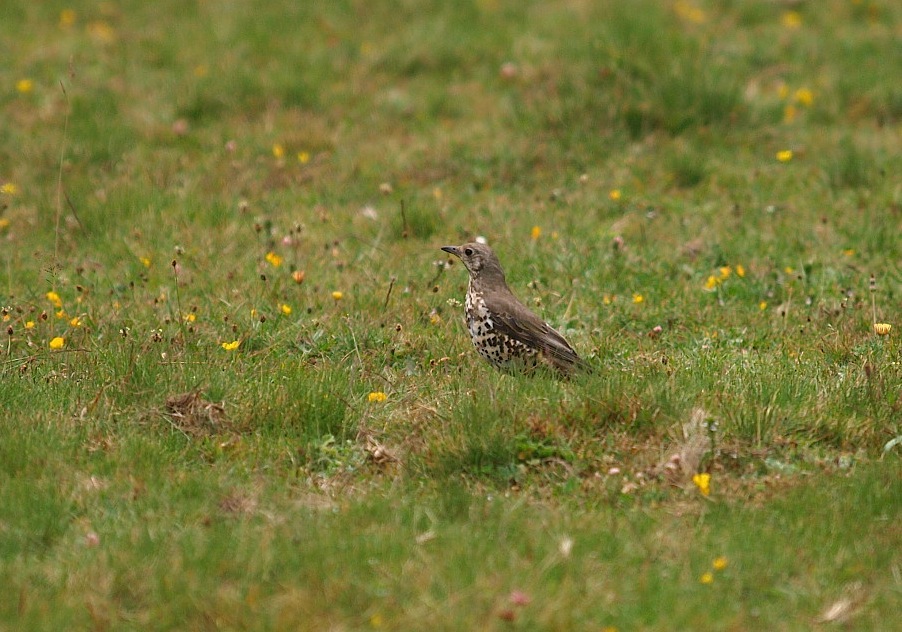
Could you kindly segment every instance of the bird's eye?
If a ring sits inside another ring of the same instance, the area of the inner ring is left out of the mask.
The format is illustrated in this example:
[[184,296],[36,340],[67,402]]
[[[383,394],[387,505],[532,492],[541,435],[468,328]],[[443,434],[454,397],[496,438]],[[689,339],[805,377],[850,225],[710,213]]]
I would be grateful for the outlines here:
[[473,255],[473,251],[471,248],[467,248],[464,250],[464,254],[467,256],[471,256]]

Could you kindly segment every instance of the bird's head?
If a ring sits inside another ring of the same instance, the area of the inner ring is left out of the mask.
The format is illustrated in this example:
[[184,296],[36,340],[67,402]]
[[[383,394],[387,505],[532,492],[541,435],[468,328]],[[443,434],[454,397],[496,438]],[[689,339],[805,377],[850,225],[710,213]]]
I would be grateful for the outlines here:
[[474,279],[484,278],[491,276],[499,276],[503,280],[504,276],[497,257],[489,246],[480,243],[472,242],[457,246],[445,246],[440,249],[458,257]]

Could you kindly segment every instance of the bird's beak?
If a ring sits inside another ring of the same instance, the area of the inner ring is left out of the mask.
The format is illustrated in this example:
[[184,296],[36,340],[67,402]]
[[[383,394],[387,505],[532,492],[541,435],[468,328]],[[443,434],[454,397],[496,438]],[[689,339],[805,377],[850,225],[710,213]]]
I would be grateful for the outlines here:
[[440,249],[456,256],[459,256],[459,251],[458,247],[454,246],[445,246]]

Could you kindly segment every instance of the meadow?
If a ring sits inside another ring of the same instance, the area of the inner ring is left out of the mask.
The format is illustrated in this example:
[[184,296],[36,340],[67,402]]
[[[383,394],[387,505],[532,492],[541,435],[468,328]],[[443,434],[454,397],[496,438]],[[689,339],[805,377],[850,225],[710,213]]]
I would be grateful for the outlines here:
[[[323,630],[897,630],[902,588],[902,8],[894,0],[664,0],[401,2],[80,2],[5,0],[0,12],[0,303],[0,630]],[[462,320],[467,271],[439,249],[481,237],[496,249],[515,293],[568,339],[594,370],[566,380],[498,373],[476,355]]]

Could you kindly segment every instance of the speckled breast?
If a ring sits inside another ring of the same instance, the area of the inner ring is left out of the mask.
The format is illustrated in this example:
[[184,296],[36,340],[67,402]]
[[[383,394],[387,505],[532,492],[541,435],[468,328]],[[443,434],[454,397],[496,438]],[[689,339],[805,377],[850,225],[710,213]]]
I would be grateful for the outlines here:
[[503,368],[513,363],[519,364],[534,365],[538,358],[538,351],[518,340],[497,331],[493,321],[491,312],[487,308],[485,302],[480,294],[468,288],[465,305],[467,325],[473,345],[482,357],[497,367]]

